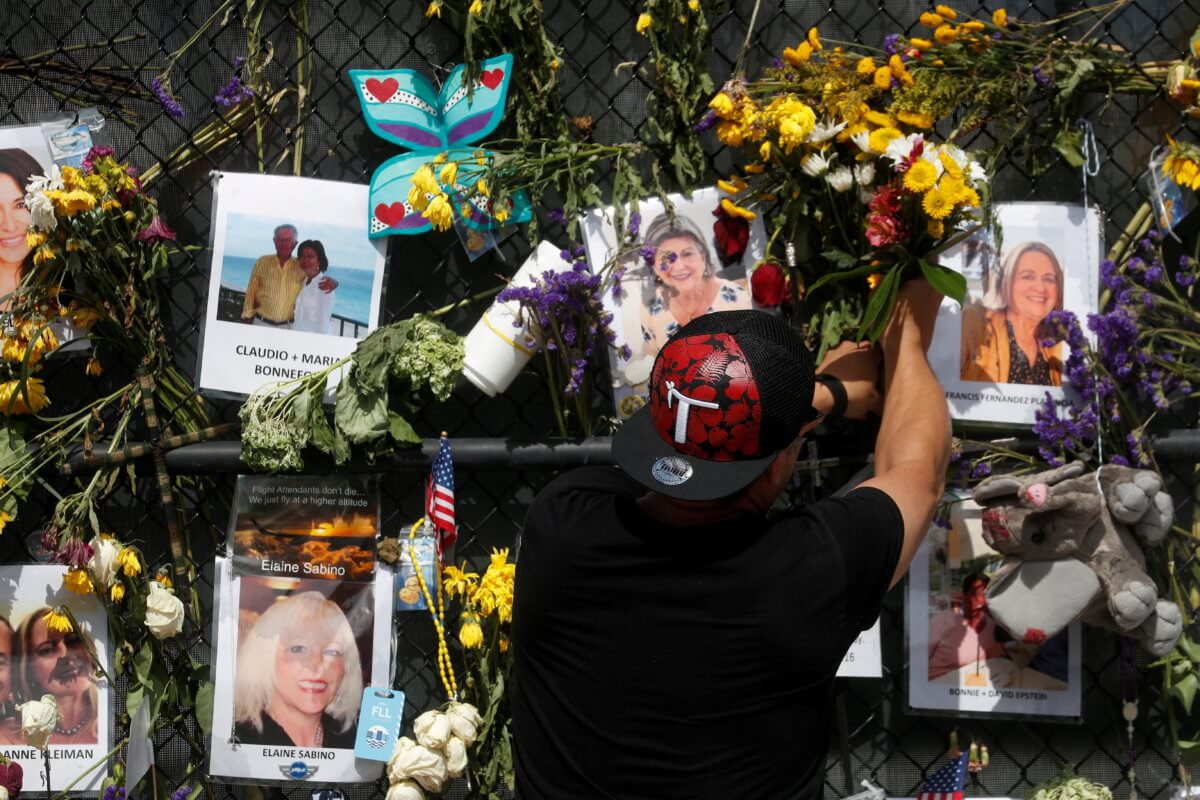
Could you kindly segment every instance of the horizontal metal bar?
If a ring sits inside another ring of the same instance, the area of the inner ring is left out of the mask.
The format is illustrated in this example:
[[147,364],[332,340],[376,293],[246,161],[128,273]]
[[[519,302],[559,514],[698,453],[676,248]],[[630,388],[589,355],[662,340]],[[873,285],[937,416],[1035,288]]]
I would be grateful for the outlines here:
[[[477,470],[556,470],[588,465],[611,465],[611,437],[591,437],[578,440],[479,438],[451,438],[454,460],[459,467]],[[165,453],[167,470],[177,475],[212,475],[246,473],[251,471],[240,459],[241,441],[233,440],[185,445]],[[439,439],[427,439],[418,447],[399,449],[391,456],[372,463],[357,459],[340,467],[323,455],[309,458],[305,472],[316,474],[344,471],[392,473],[427,471],[438,451]],[[861,437],[848,438],[833,435],[816,438],[820,458],[800,458],[797,470],[811,472],[831,467],[860,465],[867,462],[874,443]],[[1180,429],[1165,432],[1152,438],[1151,447],[1159,461],[1200,463],[1200,431]],[[1026,437],[1014,437],[1003,441],[1005,446],[1025,453],[1036,449],[1036,440]],[[72,474],[87,472],[91,467],[81,454],[75,454],[66,461]],[[93,452],[97,456],[107,451],[103,445],[97,445]]]

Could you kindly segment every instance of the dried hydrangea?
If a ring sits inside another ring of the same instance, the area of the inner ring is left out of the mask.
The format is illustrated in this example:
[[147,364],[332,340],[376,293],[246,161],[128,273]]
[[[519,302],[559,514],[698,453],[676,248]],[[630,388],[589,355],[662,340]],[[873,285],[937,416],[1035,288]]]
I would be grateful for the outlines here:
[[407,377],[415,390],[427,384],[431,392],[437,399],[444,400],[449,397],[460,375],[464,358],[464,345],[461,337],[433,319],[416,318],[408,336],[394,358],[392,368],[394,377]]

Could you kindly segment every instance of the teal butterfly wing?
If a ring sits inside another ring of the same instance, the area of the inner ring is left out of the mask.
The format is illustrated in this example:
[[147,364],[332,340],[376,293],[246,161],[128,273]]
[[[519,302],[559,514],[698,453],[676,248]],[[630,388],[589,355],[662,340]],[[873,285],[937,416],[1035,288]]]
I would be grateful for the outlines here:
[[511,77],[513,57],[510,53],[481,61],[481,73],[470,98],[463,82],[464,68],[461,64],[453,69],[439,95],[440,110],[446,144],[450,147],[477,142],[495,130],[503,117]]
[[503,224],[494,218],[491,199],[479,187],[479,182],[486,170],[486,166],[478,163],[481,158],[486,163],[490,161],[490,151],[480,149],[476,150],[447,150],[447,161],[453,161],[459,165],[453,188],[452,198],[460,220],[469,228],[476,230],[493,230],[508,224],[527,222],[532,218],[532,208],[526,192],[518,191],[509,196],[513,204]]
[[394,235],[414,235],[424,233],[432,229],[432,224],[406,200],[412,185],[412,176],[420,166],[433,158],[430,152],[402,154],[386,161],[375,172],[370,181],[368,215],[368,234],[371,239]]
[[365,120],[372,131],[385,140],[412,150],[429,152],[443,149],[447,143],[439,107],[439,94],[424,77],[412,70],[349,70],[350,77],[360,101]]

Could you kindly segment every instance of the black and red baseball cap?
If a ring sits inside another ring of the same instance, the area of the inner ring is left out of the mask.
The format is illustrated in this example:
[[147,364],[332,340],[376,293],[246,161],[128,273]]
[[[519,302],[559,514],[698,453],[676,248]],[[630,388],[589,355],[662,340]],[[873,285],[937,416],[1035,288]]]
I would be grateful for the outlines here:
[[613,437],[612,457],[623,470],[650,490],[684,500],[715,500],[740,492],[764,472],[780,452],[795,440],[804,426],[819,417],[813,409],[814,361],[799,332],[778,317],[759,310],[710,312],[683,326],[659,351],[650,376],[648,404],[633,415]]

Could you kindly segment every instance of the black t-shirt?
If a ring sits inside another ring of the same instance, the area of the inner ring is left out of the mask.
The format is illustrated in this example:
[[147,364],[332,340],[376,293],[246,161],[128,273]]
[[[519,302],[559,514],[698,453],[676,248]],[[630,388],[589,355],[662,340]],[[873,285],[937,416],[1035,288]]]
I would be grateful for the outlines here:
[[531,504],[523,534],[516,575],[512,636],[515,662],[513,717],[518,796],[523,800],[762,798],[776,800],[819,797],[822,788],[834,676],[843,656],[860,631],[872,626],[897,563],[904,530],[899,510],[885,493],[868,487],[808,506],[776,520],[749,515],[706,528],[676,528],[644,516],[633,501],[646,490],[616,469],[591,467],[575,470],[555,480]]

